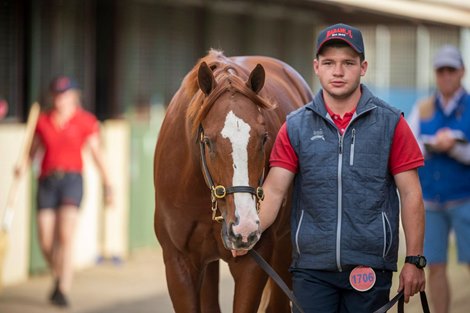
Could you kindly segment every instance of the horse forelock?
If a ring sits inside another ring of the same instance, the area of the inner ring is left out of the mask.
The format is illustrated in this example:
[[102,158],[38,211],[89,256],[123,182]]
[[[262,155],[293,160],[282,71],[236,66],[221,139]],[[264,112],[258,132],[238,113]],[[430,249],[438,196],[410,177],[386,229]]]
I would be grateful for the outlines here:
[[244,80],[244,77],[248,78],[249,73],[243,68],[233,63],[227,62],[224,66],[220,62],[208,64],[213,70],[216,86],[214,90],[207,96],[199,90],[195,93],[192,99],[187,112],[187,117],[191,122],[192,127],[191,128],[192,136],[196,136],[199,126],[218,99],[226,92],[237,93],[241,94],[246,97],[262,109],[274,109],[277,105],[268,99],[259,95],[250,88],[249,88]]

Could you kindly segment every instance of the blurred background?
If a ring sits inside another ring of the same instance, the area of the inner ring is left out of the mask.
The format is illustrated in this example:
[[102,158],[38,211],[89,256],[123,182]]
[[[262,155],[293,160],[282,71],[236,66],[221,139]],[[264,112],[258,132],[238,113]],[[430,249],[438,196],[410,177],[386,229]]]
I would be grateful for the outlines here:
[[[185,75],[210,48],[220,49],[227,55],[267,55],[283,60],[295,68],[317,92],[319,87],[313,73],[313,53],[317,31],[328,24],[343,22],[359,27],[363,32],[369,69],[363,81],[381,97],[407,114],[416,100],[431,91],[434,85],[432,57],[439,46],[448,42],[461,48],[466,64],[470,64],[470,3],[465,0],[334,0],[327,1],[295,0],[0,0],[0,101],[9,105],[6,115],[0,122],[0,214],[4,206],[13,175],[13,168],[21,148],[26,119],[32,102],[39,101],[43,108],[48,107],[47,87],[51,79],[60,73],[75,77],[83,91],[84,107],[98,116],[102,126],[102,134],[107,161],[115,185],[116,203],[111,210],[102,210],[101,183],[89,155],[85,151],[85,197],[81,208],[74,262],[77,269],[91,267],[100,256],[125,259],[136,250],[157,245],[153,230],[153,153],[160,125],[166,108]],[[38,169],[37,163],[22,181],[11,232],[11,243],[4,262],[2,282],[5,286],[17,284],[44,272],[46,267],[38,248],[35,225],[35,179]],[[470,90],[470,77],[467,73],[464,86]]]

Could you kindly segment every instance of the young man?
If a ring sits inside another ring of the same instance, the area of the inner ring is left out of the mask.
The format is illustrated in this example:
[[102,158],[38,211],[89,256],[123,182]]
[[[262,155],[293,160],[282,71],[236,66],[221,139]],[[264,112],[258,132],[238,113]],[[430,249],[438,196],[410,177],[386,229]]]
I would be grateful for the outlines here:
[[461,81],[465,72],[464,66],[460,52],[455,46],[445,45],[435,54],[434,65],[437,88],[437,92],[431,97],[421,101],[415,106],[409,118],[410,125],[418,139],[423,151],[427,165],[419,170],[420,179],[423,189],[427,225],[426,229],[424,250],[429,259],[429,282],[434,313],[448,313],[450,309],[450,294],[449,283],[446,272],[449,234],[451,230],[455,231],[459,262],[465,263],[470,266],[470,142],[470,96],[462,86]]
[[[392,272],[397,270],[399,226],[399,204],[405,233],[407,262],[401,271],[399,289],[404,289],[405,300],[425,288],[423,247],[424,227],[424,210],[417,168],[423,165],[423,158],[412,132],[399,111],[377,98],[359,81],[366,74],[368,63],[364,59],[364,46],[361,32],[356,28],[343,24],[336,24],[321,31],[318,38],[314,69],[323,87],[311,103],[290,114],[278,135],[270,158],[271,168],[263,186],[266,196],[260,211],[260,226],[263,230],[273,224],[290,185],[294,182],[291,228],[293,251],[293,259],[290,270],[293,276],[293,291],[305,312],[373,312],[388,302],[392,279]],[[245,251],[234,251],[234,255],[243,255]]]

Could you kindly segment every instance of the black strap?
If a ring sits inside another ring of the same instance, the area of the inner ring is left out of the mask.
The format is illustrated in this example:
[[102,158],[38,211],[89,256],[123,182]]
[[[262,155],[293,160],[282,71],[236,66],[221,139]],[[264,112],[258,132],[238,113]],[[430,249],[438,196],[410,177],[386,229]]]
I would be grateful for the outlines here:
[[278,274],[274,270],[262,257],[258,252],[251,248],[248,252],[251,256],[258,264],[276,283],[288,297],[291,301],[293,305],[297,308],[300,313],[304,313],[304,312],[293,293]]
[[232,186],[226,188],[226,192],[227,194],[238,193],[249,193],[255,195],[256,195],[256,189],[250,186]]
[[205,180],[208,187],[210,188],[215,185],[214,184],[214,183],[211,176],[209,170],[208,172],[205,156],[205,146],[203,142],[200,138],[203,133],[203,129],[201,124],[199,127],[198,133],[198,137],[200,149],[201,160],[204,177]]
[[[395,297],[386,304],[374,312],[375,313],[384,313],[388,311],[390,309],[398,302],[398,313],[404,313],[404,292],[402,289]],[[423,290],[421,293],[420,291],[420,296],[421,304],[423,309],[423,313],[430,313],[430,311],[427,299],[426,294]]]
[[[380,308],[377,310],[373,312],[375,313],[384,313],[388,311],[390,309],[401,299],[403,299],[403,297],[404,293],[402,289],[394,298],[393,297],[390,301]],[[400,301],[403,302],[405,301]],[[400,308],[400,305],[399,306]]]

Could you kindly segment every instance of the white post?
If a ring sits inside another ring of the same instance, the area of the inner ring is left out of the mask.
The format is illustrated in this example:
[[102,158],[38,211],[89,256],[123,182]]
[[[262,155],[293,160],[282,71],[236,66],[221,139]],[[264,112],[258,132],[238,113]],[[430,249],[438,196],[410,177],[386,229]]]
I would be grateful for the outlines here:
[[460,47],[463,59],[464,64],[466,69],[466,73],[463,79],[463,85],[469,92],[470,88],[470,27],[465,27],[467,28],[461,28],[460,35]]
[[431,78],[433,74],[431,61],[430,42],[430,37],[428,29],[424,26],[418,26],[417,29],[416,57],[416,86],[418,90],[429,90]]
[[391,60],[390,56],[391,46],[391,36],[388,27],[382,25],[378,25],[376,29],[376,64],[375,68],[376,86],[381,89],[388,90],[390,86],[390,66]]

